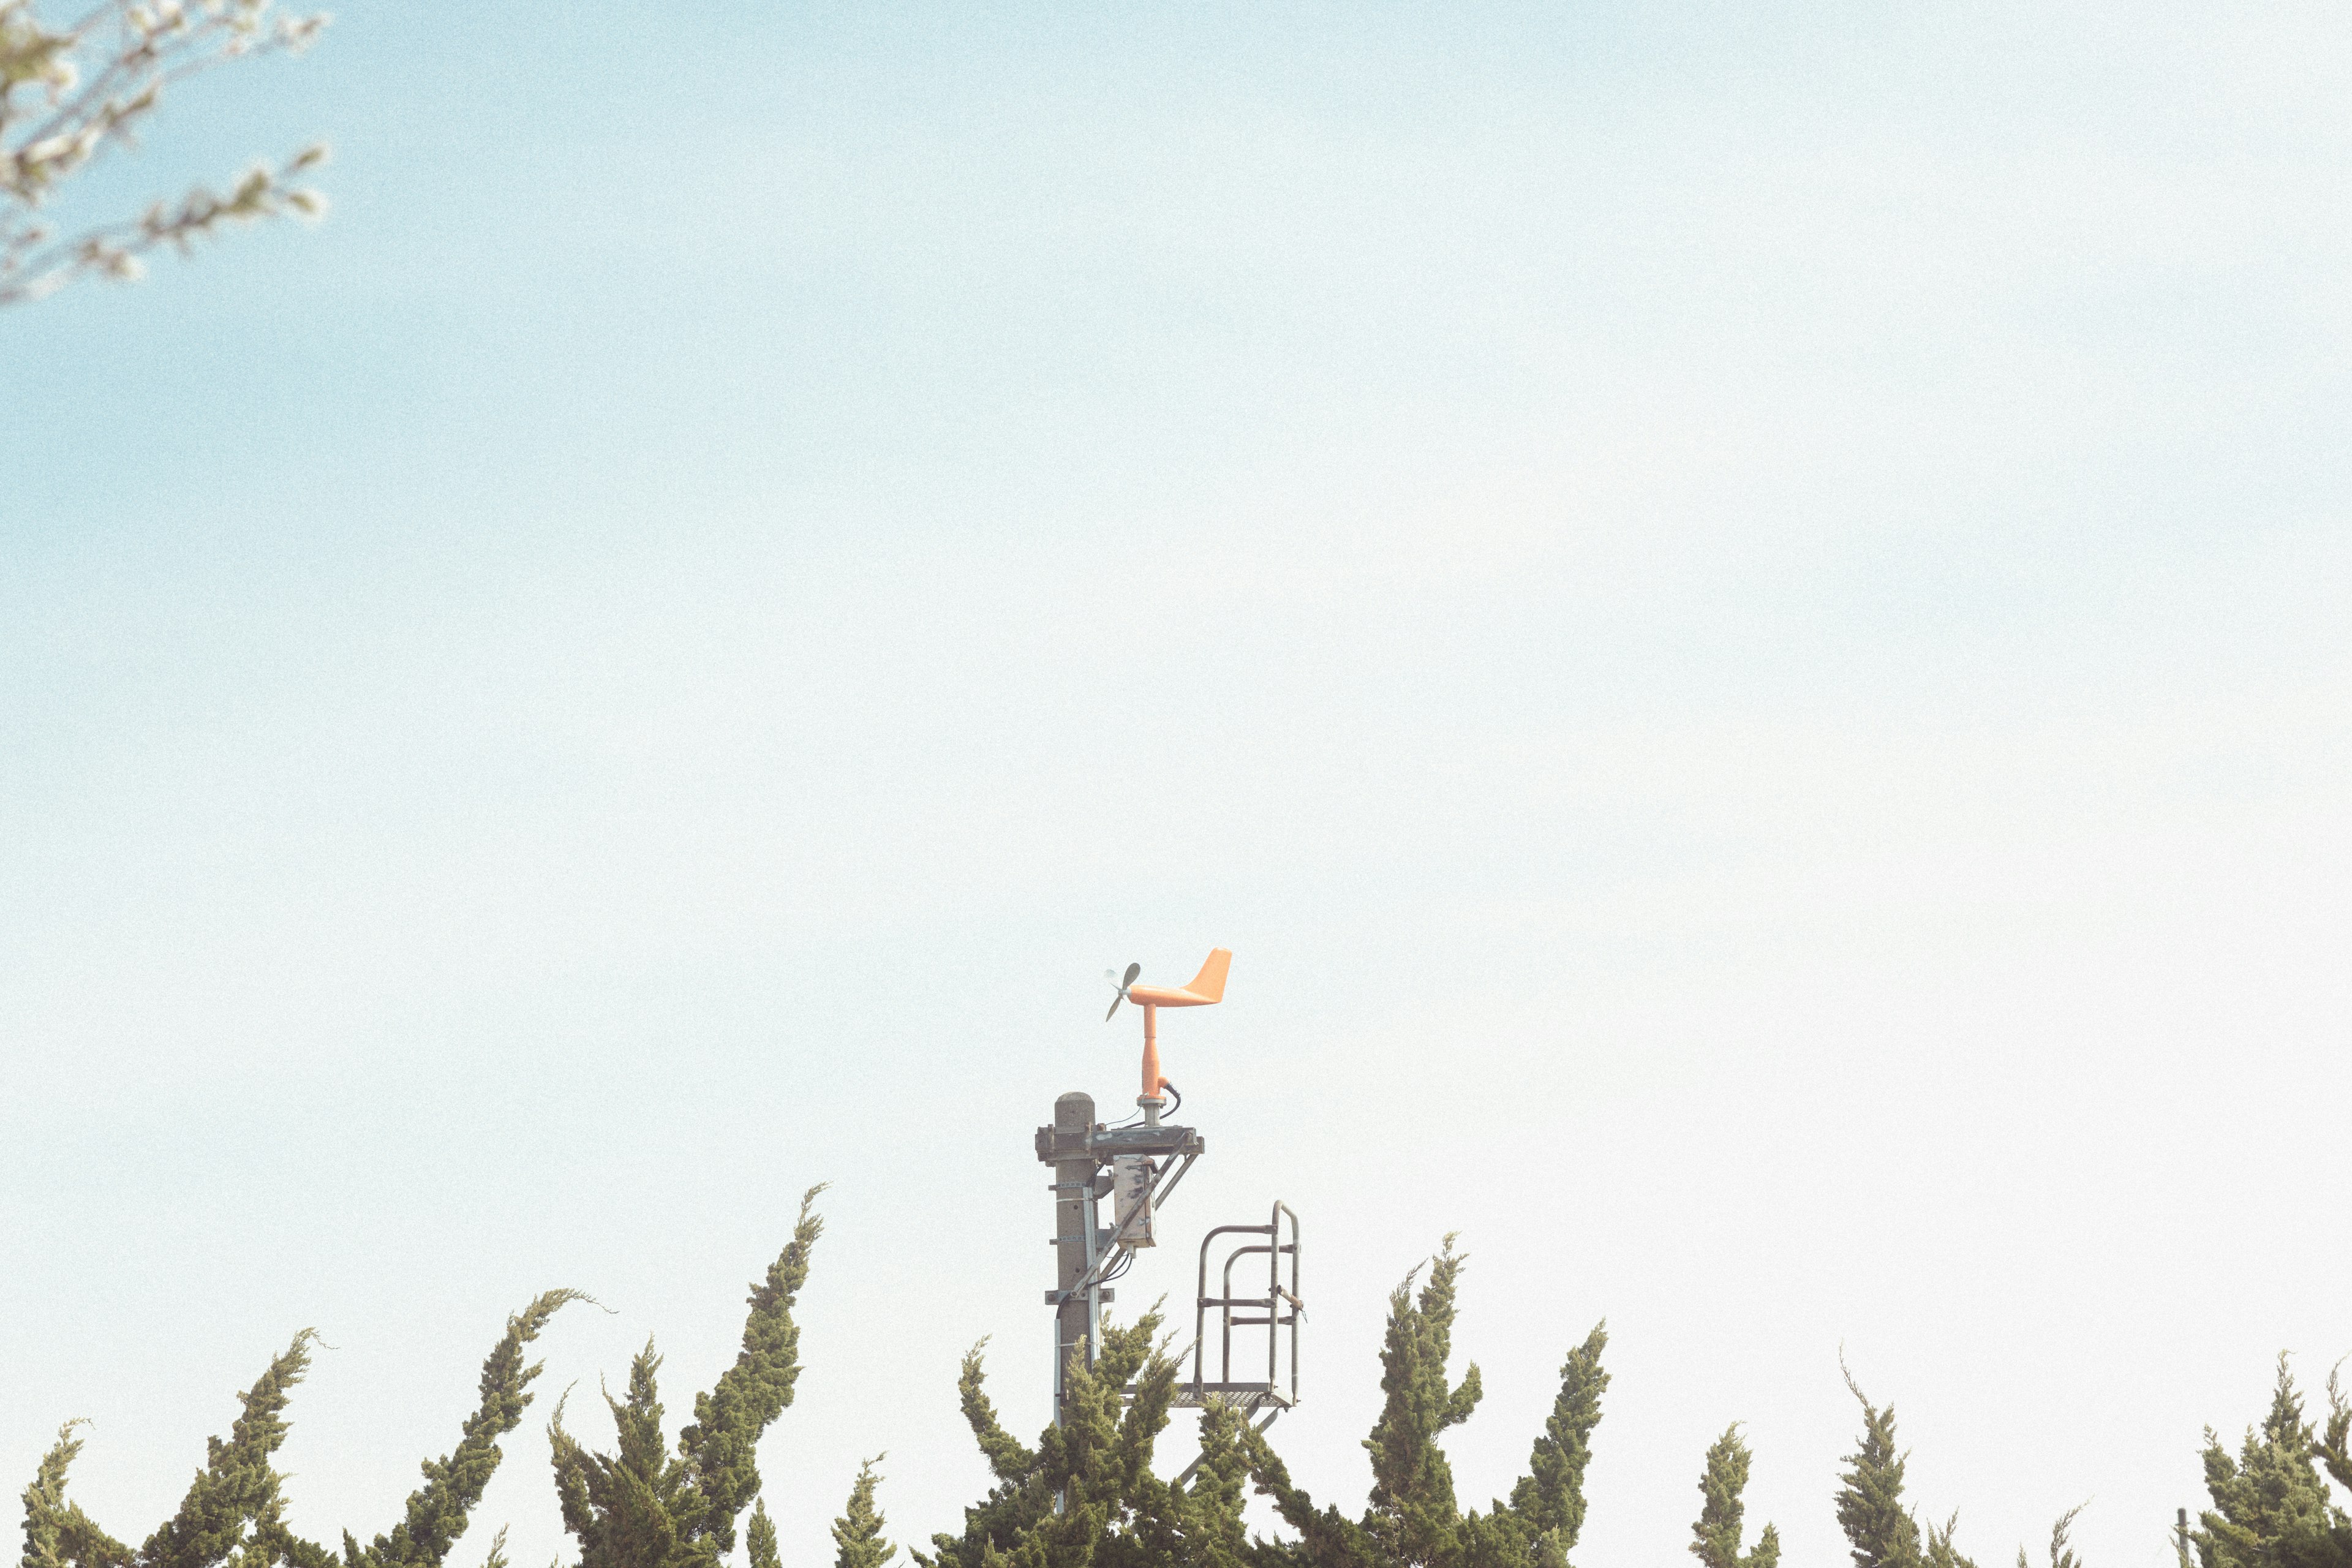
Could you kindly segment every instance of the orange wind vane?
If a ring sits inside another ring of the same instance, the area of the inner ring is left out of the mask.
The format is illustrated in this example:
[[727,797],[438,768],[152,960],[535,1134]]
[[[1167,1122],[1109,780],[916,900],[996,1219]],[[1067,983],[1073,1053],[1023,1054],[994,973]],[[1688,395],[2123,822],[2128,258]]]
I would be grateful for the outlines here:
[[1164,1089],[1174,1091],[1174,1085],[1163,1076],[1157,1043],[1156,1013],[1160,1006],[1181,1007],[1213,1005],[1221,1001],[1233,955],[1228,949],[1213,949],[1195,977],[1182,988],[1137,985],[1141,965],[1130,963],[1123,976],[1105,972],[1118,992],[1105,1020],[1115,1015],[1120,1001],[1130,1001],[1143,1008],[1144,1034],[1139,1105],[1144,1109],[1147,1125],[1156,1125]]

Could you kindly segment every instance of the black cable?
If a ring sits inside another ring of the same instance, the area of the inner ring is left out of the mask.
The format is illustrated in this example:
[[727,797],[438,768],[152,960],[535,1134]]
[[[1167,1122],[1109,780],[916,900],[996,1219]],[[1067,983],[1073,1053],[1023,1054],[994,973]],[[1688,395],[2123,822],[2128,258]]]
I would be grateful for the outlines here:
[[[1174,1105],[1169,1114],[1180,1113],[1182,1101],[1181,1092],[1172,1083],[1163,1079],[1162,1085],[1174,1098]],[[1142,1119],[1145,1113],[1140,1108],[1135,1114],[1116,1124],[1110,1124],[1114,1128],[1123,1128]]]

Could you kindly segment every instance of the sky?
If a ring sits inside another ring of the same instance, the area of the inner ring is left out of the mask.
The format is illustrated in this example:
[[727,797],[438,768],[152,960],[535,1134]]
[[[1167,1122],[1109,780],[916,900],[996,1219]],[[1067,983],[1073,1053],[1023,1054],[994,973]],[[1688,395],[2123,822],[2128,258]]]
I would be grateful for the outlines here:
[[1016,1430],[1047,1420],[1051,1202],[1030,1139],[1066,1089],[1125,1114],[1138,1031],[1102,1018],[1107,965],[1180,983],[1216,944],[1236,954],[1224,1004],[1165,1021],[1162,1054],[1208,1148],[1118,1303],[1188,1313],[1197,1236],[1286,1199],[1304,1220],[1304,1403],[1271,1436],[1317,1499],[1361,1508],[1387,1293],[1454,1231],[1470,1258],[1454,1346],[1489,1392],[1447,1444],[1465,1503],[1508,1493],[1572,1346],[1605,1318],[1611,1373],[1579,1568],[1683,1562],[1706,1444],[1737,1420],[1758,1455],[1747,1502],[1802,1565],[1843,1561],[1831,1500],[1861,1422],[1839,1368],[1898,1413],[1913,1500],[1990,1565],[2073,1507],[2091,1568],[2167,1563],[2173,1510],[2199,1505],[2200,1434],[2257,1420],[2282,1350],[2309,1385],[2352,1348],[2347,1012],[2352,1010],[2352,18],[2332,6],[1280,5],[463,5],[352,0],[312,52],[185,85],[141,149],[90,177],[88,215],[328,140],[326,222],[243,231],[129,288],[87,286],[0,318],[0,1471],[26,1479],[60,1421],[91,1417],[75,1492],[119,1536],[161,1522],[268,1358],[306,1326],[324,1337],[281,1457],[298,1530],[376,1533],[456,1432],[506,1314],[554,1285],[593,1291],[541,1337],[547,1370],[457,1564],[506,1524],[518,1563],[561,1552],[541,1423],[562,1390],[584,1436],[608,1436],[594,1391],[654,1337],[675,1414],[733,1357],[744,1298],[814,1183],[827,1226],[802,1304],[803,1377],[760,1453],[788,1561],[820,1562],[859,1458],[879,1453],[893,1540],[955,1529],[987,1477],[955,1408],[958,1358],[985,1336],[994,1396]]

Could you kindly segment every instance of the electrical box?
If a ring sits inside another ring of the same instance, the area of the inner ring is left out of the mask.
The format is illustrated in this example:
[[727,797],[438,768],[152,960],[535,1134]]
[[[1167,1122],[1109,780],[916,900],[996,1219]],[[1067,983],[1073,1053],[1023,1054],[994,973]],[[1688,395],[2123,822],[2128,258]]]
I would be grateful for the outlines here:
[[1114,1210],[1113,1243],[1122,1241],[1132,1249],[1156,1246],[1151,1198],[1156,1174],[1155,1163],[1147,1156],[1139,1154],[1118,1154],[1112,1160]]

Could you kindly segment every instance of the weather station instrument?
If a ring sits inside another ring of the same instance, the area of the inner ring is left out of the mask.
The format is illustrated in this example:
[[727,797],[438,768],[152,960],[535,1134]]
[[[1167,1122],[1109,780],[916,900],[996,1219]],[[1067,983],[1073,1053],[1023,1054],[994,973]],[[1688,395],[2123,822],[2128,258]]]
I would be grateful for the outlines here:
[[[1054,1312],[1053,1394],[1055,1425],[1066,1416],[1065,1377],[1074,1363],[1091,1367],[1100,1352],[1102,1308],[1141,1251],[1156,1247],[1160,1215],[1176,1187],[1206,1151],[1199,1130],[1162,1120],[1183,1098],[1164,1071],[1157,1034],[1160,1010],[1215,1005],[1223,1001],[1233,953],[1219,947],[1183,986],[1141,985],[1139,963],[1106,974],[1116,992],[1105,1021],[1115,1018],[1123,1004],[1141,1011],[1143,1036],[1138,1115],[1115,1126],[1097,1122],[1092,1096],[1076,1091],[1057,1098],[1053,1124],[1036,1130],[1035,1156],[1054,1170],[1057,1284],[1044,1299]],[[1233,1405],[1262,1428],[1298,1402],[1298,1330],[1305,1308],[1299,1293],[1300,1231],[1296,1212],[1276,1199],[1265,1224],[1216,1226],[1202,1238],[1198,1262],[1194,1340],[1188,1352],[1191,1378],[1177,1384],[1176,1406],[1198,1408],[1216,1400]],[[1245,1266],[1241,1285],[1234,1280],[1235,1267],[1263,1257],[1265,1290],[1255,1293],[1255,1265]],[[1264,1377],[1258,1379],[1254,1329],[1265,1330]],[[1212,1290],[1212,1253],[1222,1262]],[[1110,1199],[1110,1222],[1102,1223],[1104,1199]],[[1235,1330],[1244,1332],[1236,1361]]]

